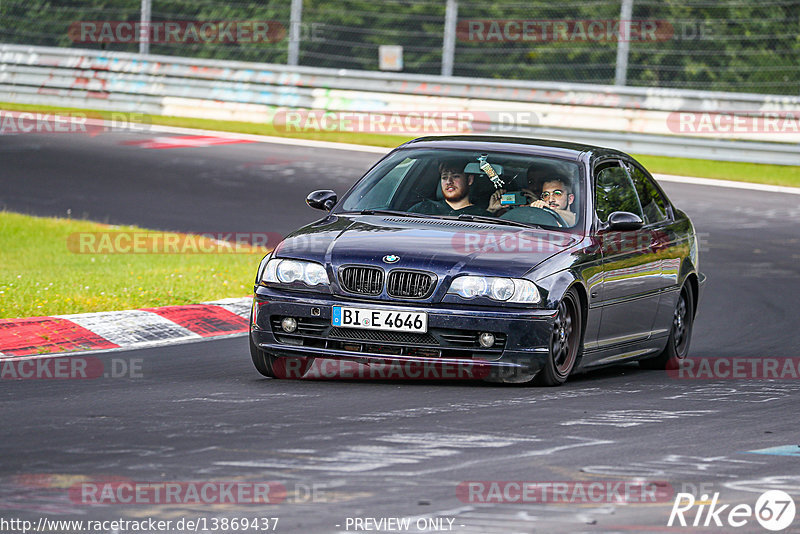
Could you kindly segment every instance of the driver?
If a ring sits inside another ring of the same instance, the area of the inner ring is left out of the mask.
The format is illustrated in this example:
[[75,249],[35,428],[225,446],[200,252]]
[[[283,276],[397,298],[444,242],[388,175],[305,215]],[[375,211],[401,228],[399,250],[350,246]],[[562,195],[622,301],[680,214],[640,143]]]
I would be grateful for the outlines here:
[[576,214],[570,210],[575,198],[570,185],[563,179],[551,179],[543,182],[540,199],[536,200],[530,204],[531,207],[542,208],[550,208],[559,214],[568,226],[574,226],[576,221]]
[[441,191],[443,199],[434,201],[429,199],[424,200],[409,208],[409,212],[434,215],[443,215],[456,216],[464,214],[487,216],[492,215],[487,211],[471,203],[469,196],[469,191],[474,179],[474,175],[463,173],[467,162],[459,160],[449,160],[439,163],[440,183]]
[[[546,163],[538,163],[528,168],[527,173],[527,182],[526,187],[522,187],[519,192],[531,203],[540,198],[542,184],[552,178],[558,172],[557,168]],[[500,216],[507,212],[509,208],[501,204],[501,196],[506,193],[506,189],[501,188],[491,196],[487,210],[493,213],[497,216]]]

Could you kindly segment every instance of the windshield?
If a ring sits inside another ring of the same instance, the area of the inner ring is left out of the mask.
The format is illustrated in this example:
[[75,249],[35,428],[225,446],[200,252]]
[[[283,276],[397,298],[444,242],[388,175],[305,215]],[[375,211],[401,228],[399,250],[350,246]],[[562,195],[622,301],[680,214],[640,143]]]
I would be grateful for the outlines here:
[[435,217],[451,217],[470,218],[491,217],[501,223],[513,222],[528,225],[567,230],[581,226],[585,195],[579,166],[576,162],[546,157],[515,154],[437,149],[409,149],[396,152],[380,163],[354,187],[339,206],[337,212],[389,211]]

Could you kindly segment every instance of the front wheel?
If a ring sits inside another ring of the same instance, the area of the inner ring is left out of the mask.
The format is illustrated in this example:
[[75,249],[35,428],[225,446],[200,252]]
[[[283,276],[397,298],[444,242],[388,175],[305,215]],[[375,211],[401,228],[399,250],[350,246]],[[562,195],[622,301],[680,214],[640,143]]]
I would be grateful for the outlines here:
[[551,333],[549,351],[545,366],[538,372],[533,381],[534,385],[547,386],[557,386],[564,383],[573,369],[582,349],[582,316],[578,297],[574,289],[569,289],[561,300]]
[[691,287],[687,284],[681,290],[679,298],[673,313],[672,325],[666,347],[658,356],[640,361],[639,364],[642,368],[654,370],[677,369],[680,360],[687,358],[692,332],[694,313],[694,306]]
[[273,368],[273,363],[274,357],[270,354],[258,348],[253,341],[251,335],[248,335],[250,346],[250,352],[253,363],[255,367],[261,375],[270,378],[276,378]]
[[283,379],[299,379],[303,377],[313,364],[315,358],[302,356],[295,357],[285,356],[277,356],[258,348],[250,338],[250,352],[253,363],[259,373],[268,378]]

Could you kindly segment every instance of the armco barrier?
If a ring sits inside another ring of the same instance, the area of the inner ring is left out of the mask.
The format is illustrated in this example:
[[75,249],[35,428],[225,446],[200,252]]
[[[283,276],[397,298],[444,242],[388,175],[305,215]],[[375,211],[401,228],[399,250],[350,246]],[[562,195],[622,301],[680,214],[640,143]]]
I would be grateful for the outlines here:
[[[336,112],[403,113],[418,111],[456,112],[461,111],[478,112],[488,120],[481,129],[482,133],[540,136],[610,146],[637,153],[736,161],[800,165],[800,97],[513,81],[420,76],[162,56],[141,56],[136,54],[78,49],[0,45],[0,101],[254,122],[271,122],[277,111],[288,108],[316,109]],[[709,117],[739,113],[743,118],[769,112],[789,113],[789,131],[759,131],[755,128],[735,132],[693,133],[675,132],[676,112],[687,112]]]

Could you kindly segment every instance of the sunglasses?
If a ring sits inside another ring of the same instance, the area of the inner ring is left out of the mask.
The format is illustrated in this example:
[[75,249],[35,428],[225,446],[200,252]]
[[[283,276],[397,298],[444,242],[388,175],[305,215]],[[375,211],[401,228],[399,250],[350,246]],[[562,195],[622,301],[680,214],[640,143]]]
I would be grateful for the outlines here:
[[540,198],[545,201],[550,200],[551,194],[554,199],[558,199],[562,198],[565,194],[565,192],[557,189],[553,191],[552,192],[548,191],[543,192],[540,197]]

